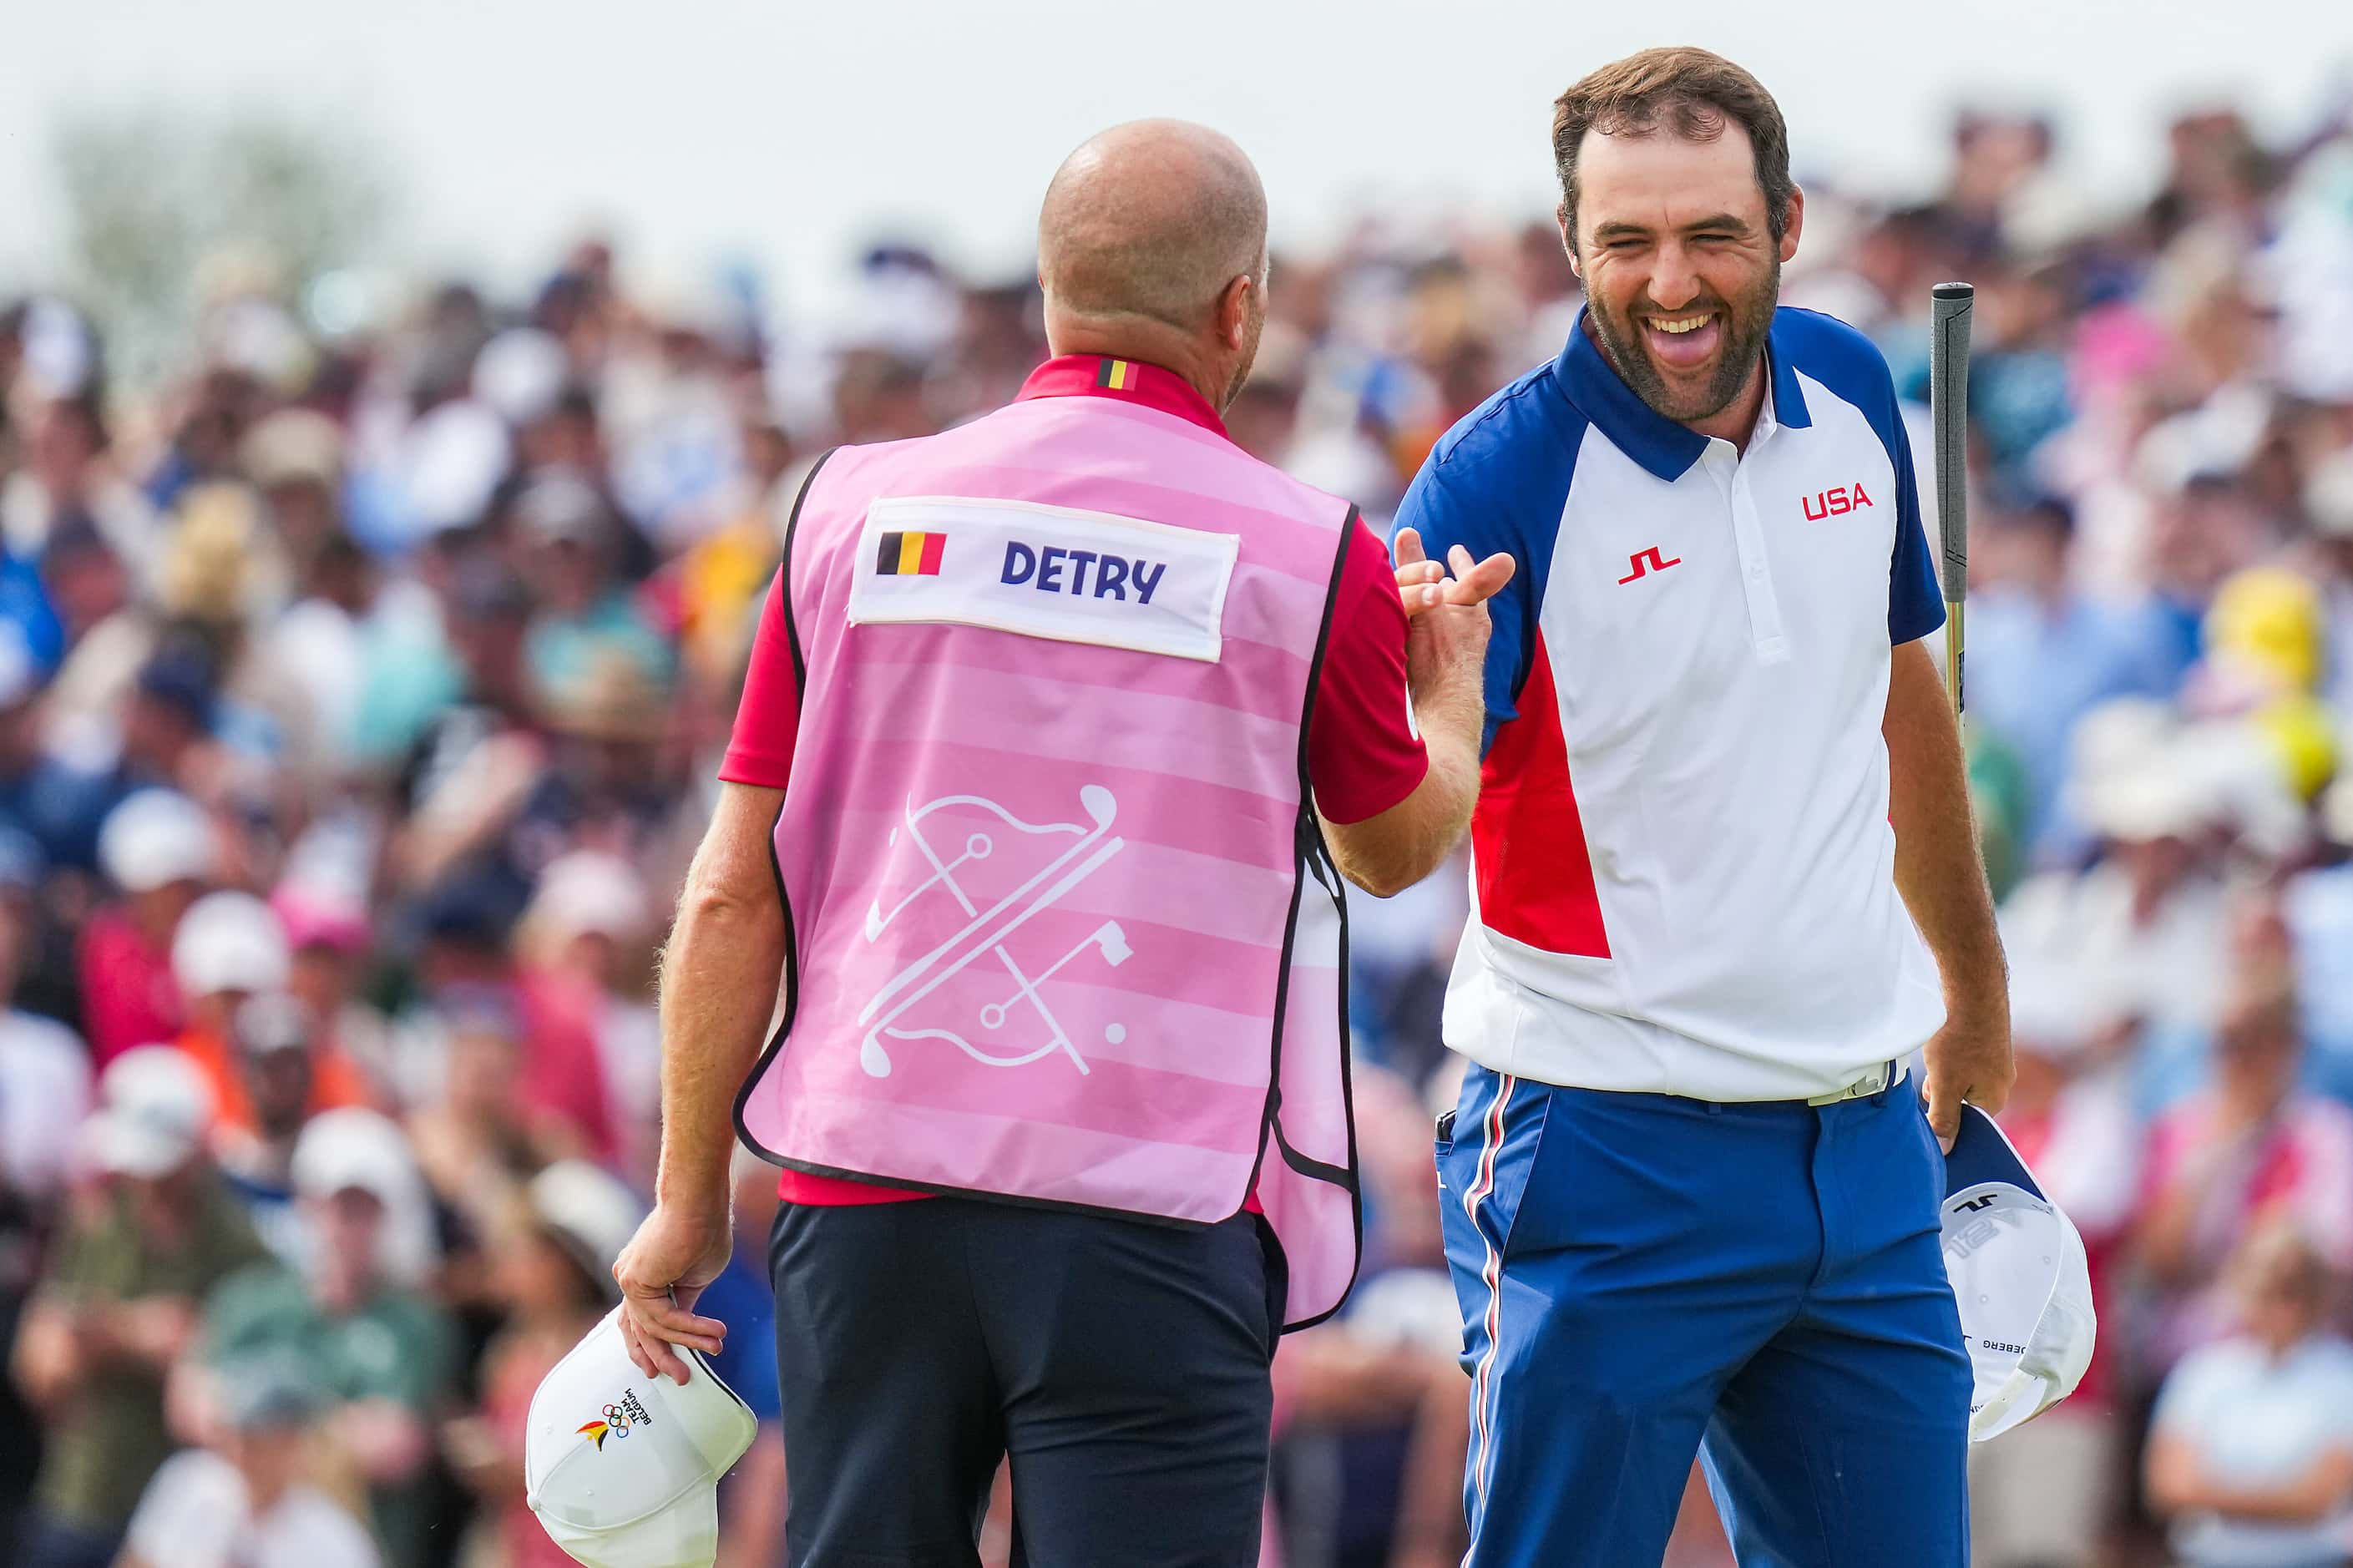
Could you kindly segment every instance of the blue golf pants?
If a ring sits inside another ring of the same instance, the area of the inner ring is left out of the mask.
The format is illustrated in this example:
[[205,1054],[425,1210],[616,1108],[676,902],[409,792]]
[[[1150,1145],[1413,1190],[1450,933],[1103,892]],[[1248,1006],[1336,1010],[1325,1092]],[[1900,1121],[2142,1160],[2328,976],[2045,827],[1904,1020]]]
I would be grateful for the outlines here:
[[1966,1431],[1972,1380],[1938,1240],[1943,1159],[1912,1083],[1816,1109],[1800,1102],[1722,1105],[1676,1097],[1556,1088],[1472,1067],[1437,1150],[1450,1268],[1463,1317],[1473,1407],[1464,1495],[1473,1543],[1464,1568],[1641,1568],[1660,1563],[1695,1451],[1743,1568],[1966,1568]]

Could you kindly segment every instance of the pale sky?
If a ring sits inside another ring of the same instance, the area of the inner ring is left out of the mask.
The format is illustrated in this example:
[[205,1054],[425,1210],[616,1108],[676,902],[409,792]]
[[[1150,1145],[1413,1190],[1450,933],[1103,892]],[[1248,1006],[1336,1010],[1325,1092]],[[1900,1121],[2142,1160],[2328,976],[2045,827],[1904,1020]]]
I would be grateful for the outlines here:
[[1514,0],[1176,5],[1123,0],[0,0],[0,288],[38,279],[58,247],[47,137],[61,112],[165,106],[206,113],[262,105],[307,121],[351,122],[384,147],[406,198],[387,261],[467,267],[505,285],[526,279],[591,220],[611,226],[629,260],[674,275],[740,257],[803,301],[833,289],[853,247],[879,231],[913,233],[987,273],[1026,267],[1038,197],[1061,155],[1103,125],[1151,113],[1197,118],[1232,133],[1259,162],[1270,189],[1278,243],[1314,246],[1355,211],[1540,213],[1552,202],[1546,133],[1550,98],[1593,65],[1651,43],[1698,42],[1742,61],[1775,90],[1791,124],[1796,165],[1873,192],[1918,193],[1938,177],[1950,109],[1964,100],[2045,106],[2058,113],[2068,162],[2091,190],[2137,195],[2154,176],[2164,116],[2185,104],[2229,98],[2273,129],[2296,128],[2353,78],[2353,9],[2338,0],[1986,0],[1939,7],[1873,0],[1753,5],[1714,0],[1603,7]]

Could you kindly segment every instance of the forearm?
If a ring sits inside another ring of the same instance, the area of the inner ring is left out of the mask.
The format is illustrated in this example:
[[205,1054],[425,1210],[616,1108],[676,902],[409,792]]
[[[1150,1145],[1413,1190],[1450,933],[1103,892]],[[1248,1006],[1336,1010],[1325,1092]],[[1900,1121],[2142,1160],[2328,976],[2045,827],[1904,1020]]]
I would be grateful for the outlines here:
[[733,1489],[722,1528],[717,1568],[765,1568],[780,1560],[786,1490],[786,1464],[780,1434],[775,1426],[764,1425],[730,1479]]
[[1890,818],[1895,838],[1894,879],[1899,893],[1938,966],[1949,1010],[1957,1015],[2006,1003],[2007,977],[1990,892],[1978,847],[1958,731],[1926,649],[1915,644],[1896,648],[1883,731],[1890,766]]
[[1388,897],[1426,878],[1442,863],[1467,829],[1481,784],[1480,746],[1486,719],[1479,658],[1485,643],[1483,621],[1473,639],[1455,647],[1450,658],[1430,653],[1430,621],[1440,613],[1432,609],[1416,626],[1409,647],[1411,702],[1430,765],[1422,782],[1402,803],[1364,822],[1344,825],[1325,823],[1325,836],[1343,875],[1376,897]]
[[2207,1510],[2236,1520],[2284,1524],[2306,1524],[2320,1522],[2344,1505],[2353,1483],[2353,1455],[2332,1451],[2322,1456],[2292,1481],[2271,1487],[2241,1488],[2210,1483],[2203,1488],[2202,1507]]
[[81,1375],[82,1363],[69,1319],[53,1304],[37,1301],[26,1315],[16,1336],[12,1370],[16,1383],[28,1403],[37,1409],[50,1409]]
[[1416,693],[1415,712],[1430,759],[1430,770],[1423,786],[1431,790],[1429,812],[1431,842],[1426,843],[1417,880],[1437,868],[1466,834],[1481,787],[1482,767],[1480,752],[1485,721],[1483,694],[1476,679],[1448,679],[1427,694]]
[[661,968],[659,1004],[662,1047],[662,1139],[656,1196],[661,1203],[702,1205],[725,1203],[733,1140],[732,1104],[754,1064],[773,1014],[786,959],[785,913],[771,887],[753,887],[717,827],[691,868]]
[[2214,1481],[2190,1443],[2180,1436],[2161,1431],[2151,1441],[2146,1466],[2146,1481],[2150,1501],[2159,1513],[2211,1513],[2240,1520],[2278,1523],[2311,1523],[2326,1518],[2344,1504],[2353,1489],[2353,1452],[2334,1449],[2321,1455],[2293,1480],[2274,1487],[2242,1488]]
[[1422,879],[1440,866],[1466,830],[1478,795],[1480,775],[1474,739],[1436,732],[1426,725],[1422,730],[1430,768],[1422,783],[1406,801],[1366,822],[1345,825],[1324,822],[1325,837],[1340,871],[1353,883],[1377,897],[1388,897]]
[[1390,1568],[1412,1568],[1424,1563],[1451,1565],[1460,1562],[1463,1533],[1461,1500],[1463,1456],[1468,1441],[1469,1412],[1462,1374],[1451,1358],[1436,1358],[1428,1371],[1399,1483],[1398,1518]]
[[1417,1409],[1427,1381],[1420,1363],[1391,1346],[1367,1344],[1342,1325],[1330,1324],[1285,1339],[1282,1348],[1283,1389],[1291,1420],[1341,1428],[1392,1421]]

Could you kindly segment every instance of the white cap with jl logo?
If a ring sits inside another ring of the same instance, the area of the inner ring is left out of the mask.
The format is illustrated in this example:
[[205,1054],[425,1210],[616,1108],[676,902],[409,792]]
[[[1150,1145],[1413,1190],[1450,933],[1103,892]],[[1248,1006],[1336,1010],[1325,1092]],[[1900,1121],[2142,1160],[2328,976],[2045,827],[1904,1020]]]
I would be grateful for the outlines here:
[[1969,1440],[1982,1443],[2034,1417],[2073,1392],[2091,1361],[2096,1328],[2084,1247],[2073,1223],[2048,1198],[1993,1120],[1974,1106],[1964,1105],[1958,1134],[1947,1160],[1947,1193],[1941,1207],[1942,1247],[1974,1374]]
[[533,1399],[525,1436],[526,1500],[552,1539],[586,1568],[712,1568],[718,1547],[717,1482],[748,1448],[757,1430],[755,1415],[693,1350],[675,1347],[691,1374],[685,1384],[639,1373],[627,1353],[616,1308],[547,1374]]

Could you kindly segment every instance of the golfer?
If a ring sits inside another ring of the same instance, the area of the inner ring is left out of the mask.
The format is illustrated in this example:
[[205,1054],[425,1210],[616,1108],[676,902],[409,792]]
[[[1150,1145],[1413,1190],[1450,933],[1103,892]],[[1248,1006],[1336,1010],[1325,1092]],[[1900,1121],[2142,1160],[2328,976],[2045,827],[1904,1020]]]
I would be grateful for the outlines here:
[[[1999,1109],[2011,1079],[2004,968],[1973,837],[1956,728],[1925,644],[1943,616],[1890,373],[1865,338],[1828,317],[1777,306],[1780,266],[1797,254],[1805,214],[1776,102],[1748,72],[1701,49],[1654,49],[1599,68],[1556,100],[1561,233],[1588,302],[1560,356],[1493,395],[1438,444],[1400,511],[1432,551],[1509,552],[1521,569],[1491,606],[1482,795],[1472,824],[1474,908],[1445,1002],[1445,1040],[1473,1063],[1438,1142],[1444,1218],[1473,1383],[1467,1496],[1474,1568],[1658,1563],[1696,1450],[1742,1563],[1961,1568],[1966,1557],[1964,1458],[1972,1377],[1938,1243],[1941,1152],[1965,1100]],[[1906,1065],[1925,1045],[1925,1084]]]
[[[1017,1562],[1240,1568],[1258,1560],[1276,1334],[1334,1311],[1356,1270],[1357,1181],[1345,1080],[1342,873],[1383,894],[1426,876],[1461,836],[1476,788],[1486,595],[1510,576],[1510,561],[1392,563],[1354,509],[1245,455],[1220,424],[1258,346],[1267,281],[1265,196],[1233,143],[1196,126],[1155,121],[1114,128],[1079,149],[1051,181],[1039,230],[1050,360],[1009,406],[942,436],[830,453],[799,495],[755,647],[713,822],[692,868],[663,973],[664,1139],[656,1210],[617,1265],[634,1358],[684,1380],[675,1346],[714,1349],[724,1328],[691,1309],[727,1256],[730,1126],[786,1173],[771,1248],[788,1483],[788,1559],[797,1565],[970,1564],[993,1474],[1009,1454]],[[786,1021],[760,1054],[783,976]]]

